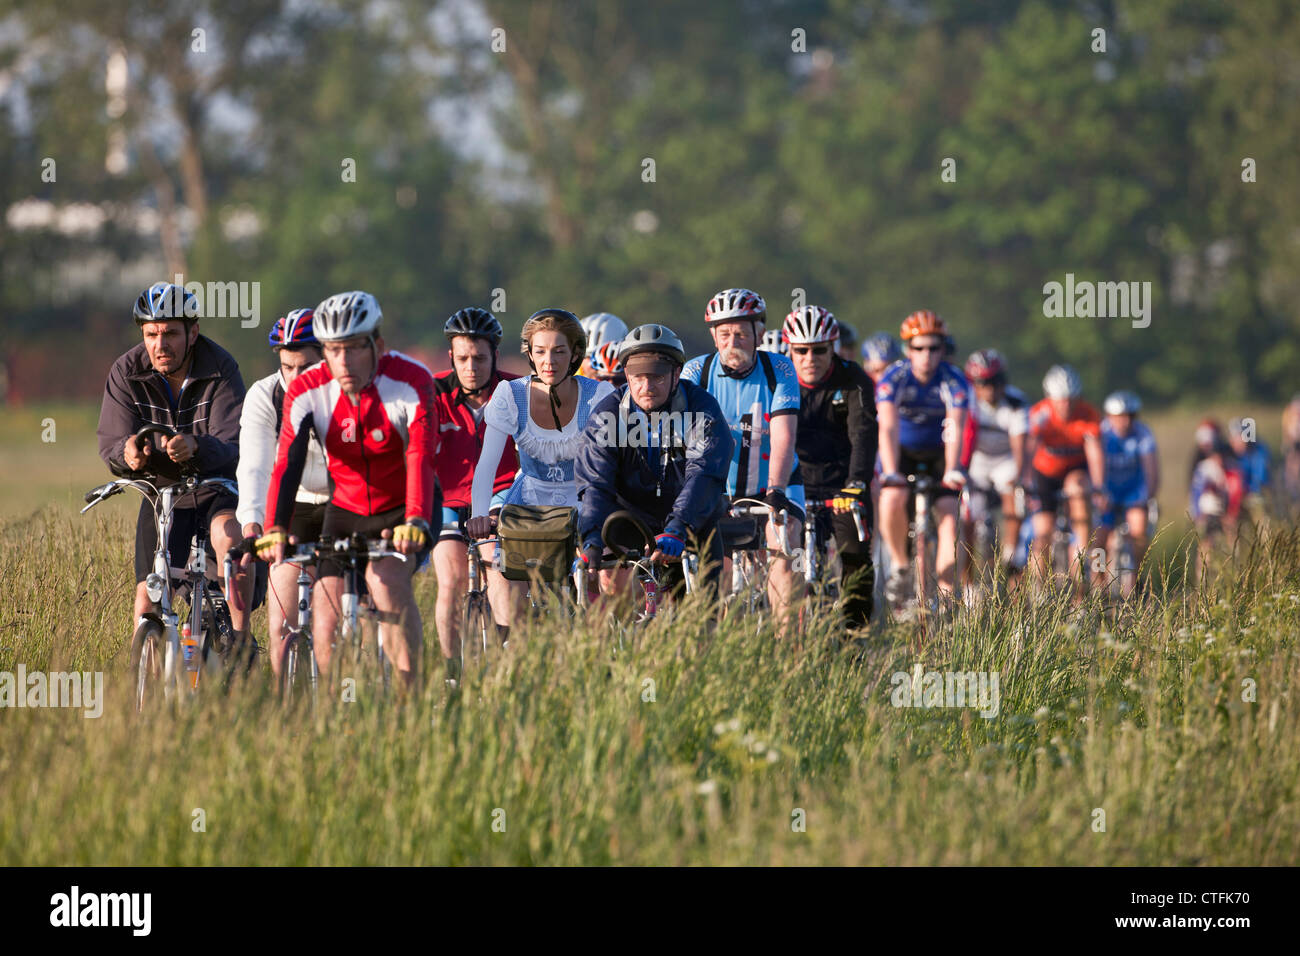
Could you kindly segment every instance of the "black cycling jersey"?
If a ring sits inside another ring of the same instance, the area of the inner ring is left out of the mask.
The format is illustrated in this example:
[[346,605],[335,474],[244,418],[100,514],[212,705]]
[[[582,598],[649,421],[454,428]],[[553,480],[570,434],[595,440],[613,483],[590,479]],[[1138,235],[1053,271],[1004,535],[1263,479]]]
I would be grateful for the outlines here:
[[829,497],[852,481],[870,484],[876,459],[878,438],[873,382],[861,366],[837,357],[826,380],[811,387],[800,383],[801,400],[798,421],[796,449],[808,498]]

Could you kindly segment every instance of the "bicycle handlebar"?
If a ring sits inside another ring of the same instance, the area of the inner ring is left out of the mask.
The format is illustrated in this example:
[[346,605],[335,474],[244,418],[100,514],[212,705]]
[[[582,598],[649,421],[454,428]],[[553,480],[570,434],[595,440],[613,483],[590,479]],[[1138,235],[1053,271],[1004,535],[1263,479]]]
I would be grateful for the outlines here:
[[[866,530],[862,515],[865,505],[860,501],[854,501],[850,507],[850,513],[852,517],[859,542],[866,542]],[[823,499],[807,502],[805,507],[807,512],[834,510],[834,499]]]

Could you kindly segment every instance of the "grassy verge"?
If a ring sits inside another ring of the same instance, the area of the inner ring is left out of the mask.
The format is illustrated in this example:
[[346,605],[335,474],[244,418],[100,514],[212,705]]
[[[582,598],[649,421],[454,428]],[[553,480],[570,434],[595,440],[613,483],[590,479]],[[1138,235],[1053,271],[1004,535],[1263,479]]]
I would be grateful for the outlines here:
[[[382,698],[363,680],[354,703],[331,702],[312,715],[285,715],[261,678],[227,698],[214,693],[144,720],[129,713],[130,682],[125,670],[132,508],[77,520],[52,509],[0,527],[0,668],[104,670],[107,701],[100,719],[55,709],[0,709],[0,864],[269,864],[615,863],[620,864],[1294,864],[1300,842],[1300,728],[1294,686],[1300,605],[1300,536],[1290,530],[1251,550],[1202,593],[1168,590],[1114,614],[1096,605],[993,603],[963,613],[918,654],[905,626],[881,631],[865,654],[835,649],[830,620],[816,617],[799,645],[778,643],[755,619],[734,618],[710,633],[698,608],[682,607],[622,653],[583,622],[542,621],[451,705],[432,666],[427,694],[403,702]],[[1000,678],[996,715],[986,719],[974,708],[895,707],[898,675],[919,666],[924,670],[989,672]],[[433,621],[433,581],[423,574],[417,592],[426,623]]]

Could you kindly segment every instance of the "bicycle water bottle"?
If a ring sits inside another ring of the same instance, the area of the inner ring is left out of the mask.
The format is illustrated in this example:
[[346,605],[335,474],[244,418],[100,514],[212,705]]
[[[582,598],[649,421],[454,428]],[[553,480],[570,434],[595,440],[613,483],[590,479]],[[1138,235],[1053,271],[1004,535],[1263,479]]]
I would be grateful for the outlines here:
[[346,592],[341,596],[341,623],[345,633],[350,636],[352,634],[353,624],[356,618],[357,610],[357,594]]
[[190,624],[187,619],[182,625],[181,640],[181,645],[183,660],[183,664],[191,691],[197,689],[199,665],[199,656],[197,643],[192,636]]
[[653,580],[647,580],[644,585],[645,597],[645,614],[647,618],[652,618],[657,614],[658,604],[658,588],[657,583]]

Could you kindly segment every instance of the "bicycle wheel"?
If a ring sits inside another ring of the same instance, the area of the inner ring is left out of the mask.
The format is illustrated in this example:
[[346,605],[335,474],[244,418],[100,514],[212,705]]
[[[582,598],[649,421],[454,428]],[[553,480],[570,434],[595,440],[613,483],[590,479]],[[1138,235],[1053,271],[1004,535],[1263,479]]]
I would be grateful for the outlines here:
[[295,631],[285,636],[283,665],[280,673],[279,688],[282,701],[287,705],[295,704],[301,700],[314,698],[314,682],[312,678],[311,650],[303,634]]
[[172,689],[165,686],[164,641],[162,626],[156,620],[146,619],[139,624],[132,638],[130,664],[130,672],[135,676],[135,704],[138,713],[156,699],[170,697]]
[[467,597],[463,612],[460,632],[462,671],[473,667],[480,668],[486,664],[489,650],[490,635],[494,635],[495,628],[487,598],[482,594],[471,593]]

